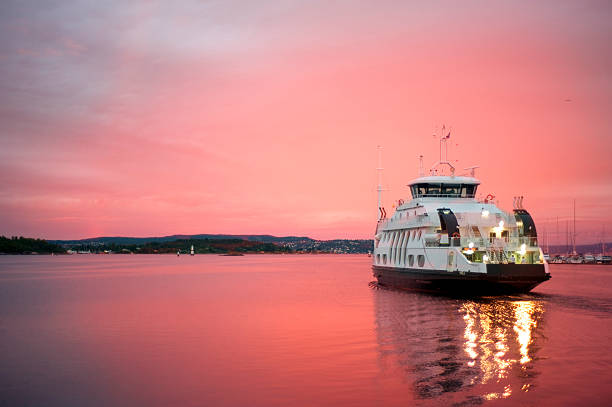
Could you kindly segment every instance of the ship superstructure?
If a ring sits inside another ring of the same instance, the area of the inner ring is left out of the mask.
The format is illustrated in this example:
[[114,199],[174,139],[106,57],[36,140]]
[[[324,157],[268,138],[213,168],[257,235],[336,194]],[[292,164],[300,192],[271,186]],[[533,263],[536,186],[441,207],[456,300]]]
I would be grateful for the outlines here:
[[[474,175],[475,167],[470,168],[468,176],[455,176],[455,168],[450,162],[440,160],[432,168],[429,176],[420,176],[409,183],[412,199],[406,202],[399,200],[394,213],[388,219],[384,209],[379,203],[379,218],[374,239],[373,262],[373,272],[379,284],[394,287],[449,291],[463,293],[527,292],[549,278],[548,265],[539,246],[535,224],[528,211],[523,208],[523,197],[515,197],[512,214],[498,208],[491,194],[480,200],[475,198],[480,182]],[[379,195],[382,190],[379,177]]]

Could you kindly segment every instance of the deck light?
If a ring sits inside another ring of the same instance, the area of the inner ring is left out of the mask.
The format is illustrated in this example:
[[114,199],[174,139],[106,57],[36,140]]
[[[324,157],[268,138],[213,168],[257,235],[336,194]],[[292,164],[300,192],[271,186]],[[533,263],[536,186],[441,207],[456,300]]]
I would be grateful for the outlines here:
[[484,254],[486,255],[483,255],[483,262],[487,262],[489,259],[488,255]]
[[502,219],[499,223],[499,227],[500,229],[503,228],[504,224],[504,222]]
[[489,211],[484,209],[483,209],[481,213],[482,217],[488,217],[489,213]]
[[474,243],[473,242],[469,242],[468,246],[471,250],[474,246]]
[[521,244],[521,245],[519,253],[523,256],[526,254],[526,244],[525,243]]

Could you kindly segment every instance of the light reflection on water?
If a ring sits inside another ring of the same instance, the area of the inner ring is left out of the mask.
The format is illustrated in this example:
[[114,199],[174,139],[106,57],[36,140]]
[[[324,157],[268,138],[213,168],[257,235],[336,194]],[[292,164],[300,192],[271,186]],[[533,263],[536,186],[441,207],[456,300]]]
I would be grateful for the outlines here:
[[537,367],[538,341],[542,338],[545,316],[545,303],[537,299],[514,297],[475,299],[454,299],[423,294],[385,290],[378,290],[375,294],[377,336],[381,363],[391,369],[397,365],[412,384],[417,400],[440,399],[450,404],[479,404],[486,400],[509,398],[516,392],[527,392],[536,385],[539,374]]

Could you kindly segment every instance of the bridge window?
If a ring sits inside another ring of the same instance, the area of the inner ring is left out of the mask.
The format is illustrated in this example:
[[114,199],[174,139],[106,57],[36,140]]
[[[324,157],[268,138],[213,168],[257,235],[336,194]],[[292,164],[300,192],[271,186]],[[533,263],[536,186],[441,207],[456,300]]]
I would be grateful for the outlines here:
[[442,195],[455,196],[459,196],[460,191],[461,189],[461,185],[443,184],[441,189],[441,193]]
[[478,185],[474,184],[456,184],[434,183],[423,183],[419,184],[411,185],[411,191],[413,198],[424,197],[451,197],[472,198],[475,196]]

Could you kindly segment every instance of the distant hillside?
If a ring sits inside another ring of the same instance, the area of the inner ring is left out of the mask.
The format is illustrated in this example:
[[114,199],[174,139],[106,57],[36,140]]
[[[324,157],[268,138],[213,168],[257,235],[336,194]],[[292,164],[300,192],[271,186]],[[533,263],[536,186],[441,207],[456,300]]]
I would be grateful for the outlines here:
[[[195,235],[174,235],[158,237],[100,237],[75,240],[51,240],[47,242],[67,247],[86,246],[92,248],[98,246],[108,247],[114,245],[144,245],[148,243],[161,243],[192,239],[197,240],[220,240],[237,239],[255,242],[276,244],[290,249],[297,252],[326,252],[349,253],[366,253],[372,250],[373,244],[372,239],[352,240],[348,239],[318,240],[303,236],[287,236],[281,237],[269,235],[239,235],[217,234],[197,234]],[[601,244],[577,245],[577,253],[601,253]],[[567,253],[566,245],[550,245],[550,254],[558,254]],[[606,253],[612,252],[612,243],[606,243]],[[547,249],[543,244],[542,249]]]
[[110,251],[116,253],[141,253],[145,254],[162,253],[175,253],[180,250],[183,253],[187,253],[192,246],[196,254],[215,253],[285,253],[290,250],[283,246],[272,243],[267,243],[242,239],[176,239],[178,240],[163,242],[149,242],[142,244],[126,244],[108,243],[103,246],[86,243],[73,246],[74,249],[96,252],[100,252],[104,250]]
[[0,254],[33,254],[66,253],[66,249],[56,244],[40,239],[34,239],[22,237],[14,237],[8,238],[0,235]]
[[294,242],[309,241],[314,241],[313,239],[306,237],[286,236],[288,237],[278,237],[270,235],[238,235],[216,234],[198,234],[194,235],[174,235],[158,237],[101,237],[73,240],[49,240],[49,242],[62,245],[99,244],[117,244],[121,245],[142,244],[156,242],[169,242],[178,240],[195,239],[237,239],[260,242],[267,243]]
[[[196,235],[174,235],[158,237],[100,237],[76,240],[58,240],[50,241],[66,248],[95,251],[104,250],[134,250],[136,246],[156,245],[156,250],[162,248],[161,243],[165,248],[175,247],[170,243],[179,241],[184,242],[189,240],[223,241],[231,240],[274,245],[292,252],[309,253],[367,253],[373,249],[373,240],[368,239],[356,240],[343,239],[329,240],[318,240],[307,237],[291,236],[280,237],[269,235],[237,235],[215,234],[198,234]],[[270,246],[261,250],[268,251],[274,251]]]

